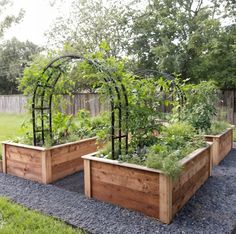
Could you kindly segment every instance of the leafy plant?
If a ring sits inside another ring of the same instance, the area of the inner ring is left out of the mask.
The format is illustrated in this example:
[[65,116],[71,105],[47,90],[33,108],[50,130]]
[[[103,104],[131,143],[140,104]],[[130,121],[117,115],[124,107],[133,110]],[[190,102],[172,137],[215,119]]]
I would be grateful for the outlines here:
[[[181,108],[181,116],[183,121],[187,121],[189,123],[199,132],[203,131],[204,132],[208,131],[211,127],[212,122],[213,118],[216,114],[216,106],[218,101],[217,88],[214,82],[210,81],[204,81],[196,85],[190,84],[182,87],[182,91],[186,94],[186,99],[185,103]],[[174,109],[175,114],[176,109]]]
[[206,133],[208,134],[215,135],[219,134],[223,132],[228,128],[232,126],[227,122],[225,121],[214,121],[211,126],[211,127]]
[[157,145],[154,145],[149,148],[146,157],[146,163],[147,167],[163,170],[166,174],[175,179],[180,173],[182,169],[181,164],[180,166],[179,160],[180,160],[198,148],[204,146],[205,144],[203,140],[200,136],[196,136],[196,132],[192,126],[186,123],[180,123],[175,123],[163,129],[162,134],[161,132],[161,137]]

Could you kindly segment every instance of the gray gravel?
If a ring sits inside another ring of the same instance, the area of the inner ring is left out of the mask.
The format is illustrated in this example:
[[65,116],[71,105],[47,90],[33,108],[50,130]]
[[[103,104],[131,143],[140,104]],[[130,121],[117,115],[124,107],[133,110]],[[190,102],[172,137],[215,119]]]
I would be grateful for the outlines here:
[[77,182],[82,181],[82,175],[80,174],[66,178],[74,185],[65,188],[66,180],[59,181],[56,185],[44,185],[0,173],[0,195],[8,197],[16,202],[25,206],[59,218],[73,225],[78,226],[92,233],[98,233],[102,234],[109,233],[143,233],[217,233],[231,233],[236,225],[236,149],[233,149],[220,166],[214,168],[213,175],[205,184],[178,214],[170,225],[164,225],[154,219],[146,217],[140,213],[131,211],[109,204],[93,200],[86,199],[82,194],[74,191],[81,191],[81,185],[77,184],[73,178],[78,178]]

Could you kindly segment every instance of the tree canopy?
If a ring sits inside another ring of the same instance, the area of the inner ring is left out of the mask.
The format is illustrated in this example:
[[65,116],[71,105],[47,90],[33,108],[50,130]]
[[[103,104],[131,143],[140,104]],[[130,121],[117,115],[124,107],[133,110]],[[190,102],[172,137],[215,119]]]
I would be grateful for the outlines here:
[[20,78],[22,76],[24,69],[32,59],[32,56],[38,53],[40,49],[39,48],[38,46],[28,41],[24,42],[21,42],[15,38],[11,39],[13,40],[9,40],[3,43],[0,47],[0,94],[14,94],[19,92],[18,89],[18,83],[17,78]]

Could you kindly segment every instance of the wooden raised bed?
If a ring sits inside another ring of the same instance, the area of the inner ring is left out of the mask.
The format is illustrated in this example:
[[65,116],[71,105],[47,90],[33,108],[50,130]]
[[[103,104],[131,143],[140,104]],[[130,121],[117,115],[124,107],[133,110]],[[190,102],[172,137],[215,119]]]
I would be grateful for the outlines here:
[[2,160],[0,160],[0,172],[4,171],[3,170],[2,165]]
[[228,128],[226,131],[221,134],[217,135],[205,135],[205,137],[206,141],[211,142],[213,142],[213,165],[218,165],[225,157],[231,150],[233,146],[233,128]]
[[92,154],[83,156],[84,162],[85,195],[90,198],[95,198],[99,200],[112,203],[127,208],[141,212],[149,216],[154,217],[165,223],[170,223],[174,216],[194,194],[208,178],[211,175],[212,165],[211,157],[212,149],[211,145],[206,147],[195,151],[180,161],[184,168],[180,176],[174,181],[160,170],[153,169],[128,163],[123,163],[107,159],[99,158],[92,156]]
[[3,142],[3,172],[9,174],[17,176],[42,183],[50,183],[79,171],[83,170],[83,161],[81,156],[97,151],[98,147],[96,143],[96,138],[91,138],[71,143],[68,143],[48,148],[31,146],[27,145],[19,144],[15,143]]

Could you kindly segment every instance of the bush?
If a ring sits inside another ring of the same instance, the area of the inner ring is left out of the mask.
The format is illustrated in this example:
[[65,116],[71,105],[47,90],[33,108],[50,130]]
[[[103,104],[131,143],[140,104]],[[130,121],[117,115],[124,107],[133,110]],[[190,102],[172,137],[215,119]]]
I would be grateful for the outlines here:
[[159,144],[153,146],[148,149],[148,153],[146,155],[146,166],[151,168],[160,169],[164,171],[168,175],[173,178],[176,178],[180,173],[182,169],[181,164],[180,166],[179,160],[180,160],[198,148],[205,146],[205,144],[202,137],[196,135],[194,128],[190,125],[186,123],[174,123],[163,130]]
[[231,126],[228,122],[224,121],[215,121],[211,124],[211,128],[205,133],[213,135],[217,135],[225,131],[225,130]]
[[[185,104],[181,108],[181,119],[189,123],[199,132],[205,132],[210,130],[213,118],[216,114],[216,106],[218,101],[217,88],[213,81],[204,81],[196,85],[187,85],[182,88],[186,96]],[[173,109],[176,111],[176,108]],[[174,115],[175,117],[175,112]]]

